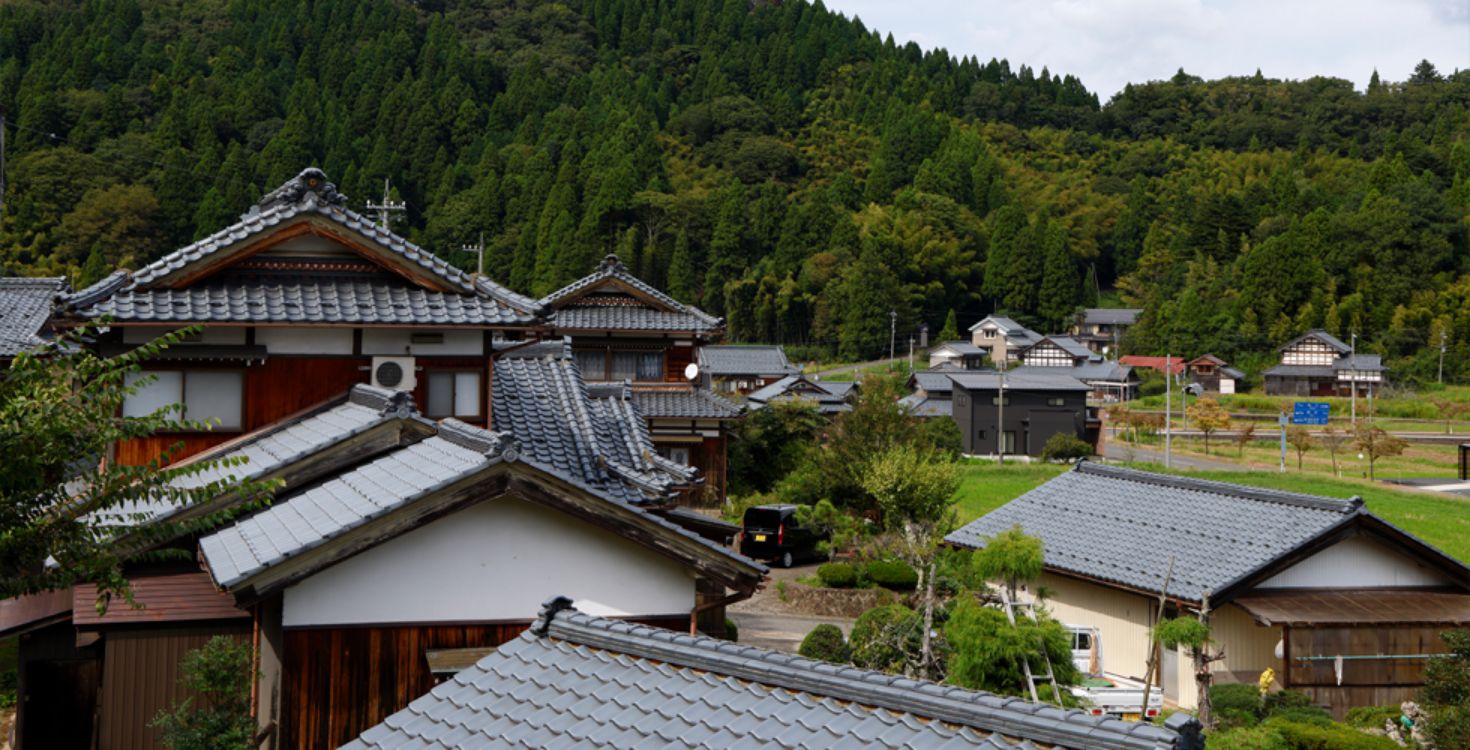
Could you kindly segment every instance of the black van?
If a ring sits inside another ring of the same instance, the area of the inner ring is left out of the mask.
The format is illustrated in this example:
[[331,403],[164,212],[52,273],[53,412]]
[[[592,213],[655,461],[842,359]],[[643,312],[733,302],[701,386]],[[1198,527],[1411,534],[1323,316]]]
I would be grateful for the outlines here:
[[826,539],[826,535],[798,525],[795,504],[753,506],[744,513],[739,546],[740,553],[754,559],[774,561],[782,567],[789,567],[797,560],[817,560],[825,557],[818,549],[818,544]]

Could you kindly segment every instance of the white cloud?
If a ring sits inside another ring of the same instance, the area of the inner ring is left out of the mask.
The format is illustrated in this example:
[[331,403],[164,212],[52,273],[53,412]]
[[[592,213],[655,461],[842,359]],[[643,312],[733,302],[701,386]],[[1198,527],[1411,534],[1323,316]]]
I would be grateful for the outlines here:
[[1128,83],[1169,78],[1180,68],[1206,78],[1253,74],[1258,68],[1269,78],[1300,79],[1320,75],[1349,79],[1363,88],[1375,67],[1385,80],[1405,80],[1420,59],[1430,59],[1443,73],[1470,67],[1470,2],[1459,0],[1044,0],[1005,2],[992,0],[824,0],[829,9],[860,17],[868,28],[892,34],[898,42],[913,41],[926,48],[943,47],[955,55],[974,55],[983,62],[993,57],[1008,59],[1014,69],[1022,64],[1077,76],[1104,101]]

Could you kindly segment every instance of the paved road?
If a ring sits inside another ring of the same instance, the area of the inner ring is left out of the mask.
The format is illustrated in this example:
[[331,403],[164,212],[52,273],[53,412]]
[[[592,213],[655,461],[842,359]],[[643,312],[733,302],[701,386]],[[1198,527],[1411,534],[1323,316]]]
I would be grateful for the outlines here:
[[739,628],[738,638],[740,643],[791,653],[795,653],[806,634],[818,624],[827,623],[838,625],[846,635],[850,633],[853,621],[839,618],[818,618],[781,614],[731,610],[727,615]]

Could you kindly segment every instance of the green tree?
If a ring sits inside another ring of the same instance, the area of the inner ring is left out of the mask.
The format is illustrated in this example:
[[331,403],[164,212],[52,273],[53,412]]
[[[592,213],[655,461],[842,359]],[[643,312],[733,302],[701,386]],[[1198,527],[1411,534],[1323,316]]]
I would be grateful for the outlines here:
[[1021,527],[1017,525],[986,540],[983,548],[974,553],[971,559],[971,573],[982,582],[996,581],[1006,588],[1009,597],[1014,600],[1021,584],[1036,581],[1044,570],[1043,542],[1039,538],[1026,535]]
[[1212,435],[1222,429],[1227,428],[1230,424],[1230,415],[1217,400],[1208,398],[1200,398],[1186,408],[1186,412],[1194,427],[1203,434],[1205,453],[1209,454],[1209,442]]
[[936,340],[941,342],[959,340],[960,336],[958,329],[957,318],[956,313],[954,309],[950,309],[947,315],[943,326],[939,332]]
[[1425,671],[1424,684],[1420,699],[1428,707],[1429,717],[1426,733],[1434,742],[1436,747],[1470,747],[1470,630],[1448,630],[1442,634],[1449,654],[1431,659]]
[[202,647],[186,654],[181,663],[181,682],[191,695],[169,709],[161,710],[150,724],[160,730],[160,743],[170,750],[247,750],[254,747],[255,721],[251,708],[253,682],[251,645],[247,641],[219,635],[213,637]]
[[[948,661],[948,681],[961,687],[1017,696],[1029,696],[1023,665],[1029,660],[1034,665],[1043,663],[1043,650],[1051,663],[1058,686],[1077,684],[1082,677],[1071,660],[1072,637],[1066,628],[1039,609],[1037,619],[1020,615],[1012,626],[1004,612],[997,608],[982,605],[966,597],[956,605],[945,628],[945,635],[951,651]],[[1069,696],[1056,696],[1061,701]]]
[[1376,461],[1383,458],[1401,455],[1407,447],[1407,442],[1375,425],[1365,422],[1357,426],[1354,438],[1354,445],[1369,459],[1369,478],[1374,480]]
[[1041,232],[1043,243],[1040,249],[1044,262],[1041,284],[1038,294],[1038,314],[1049,323],[1054,330],[1064,330],[1071,323],[1080,298],[1076,263],[1066,241],[1065,231],[1054,222],[1047,220]]
[[899,444],[872,458],[862,475],[862,489],[877,502],[884,525],[891,529],[899,528],[905,523],[939,523],[951,510],[958,485],[958,467],[951,461],[908,444]]

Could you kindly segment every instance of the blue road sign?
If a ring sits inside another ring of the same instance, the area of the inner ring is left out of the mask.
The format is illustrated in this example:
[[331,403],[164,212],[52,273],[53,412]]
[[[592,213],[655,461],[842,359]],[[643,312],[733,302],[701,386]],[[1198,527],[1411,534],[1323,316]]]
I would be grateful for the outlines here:
[[1330,405],[1326,403],[1314,402],[1295,402],[1292,420],[1294,424],[1303,425],[1327,425]]

